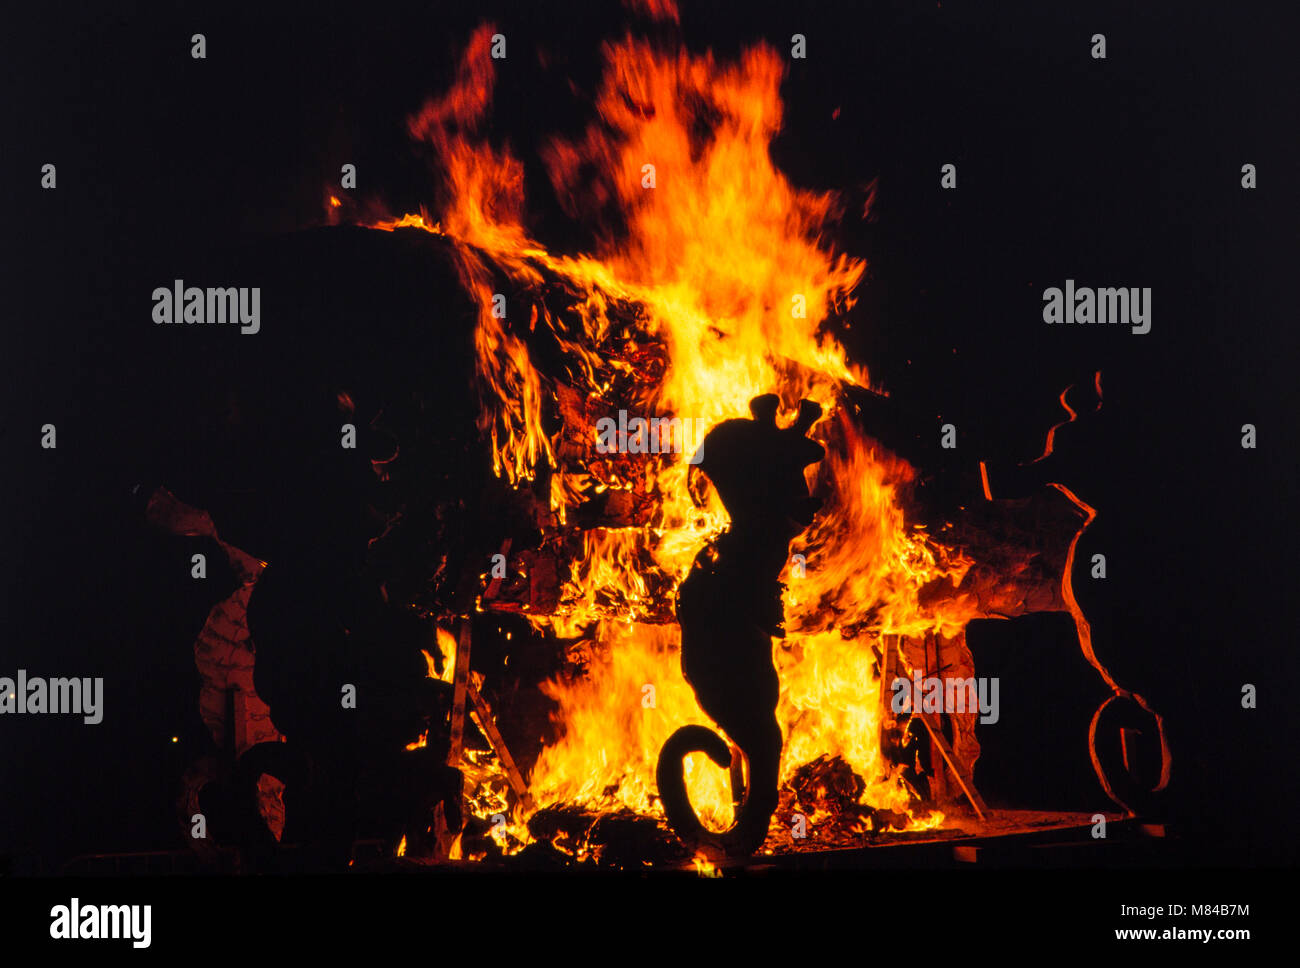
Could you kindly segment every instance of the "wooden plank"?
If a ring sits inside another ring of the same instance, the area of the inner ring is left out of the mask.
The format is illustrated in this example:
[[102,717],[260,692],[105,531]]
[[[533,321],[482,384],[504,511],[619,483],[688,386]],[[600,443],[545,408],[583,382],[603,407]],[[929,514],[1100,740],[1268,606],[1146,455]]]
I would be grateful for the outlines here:
[[892,706],[892,682],[897,676],[899,642],[898,636],[890,634],[881,634],[882,653],[881,660],[881,712],[878,744],[883,752],[887,747],[887,735],[896,719]]
[[[958,766],[955,755],[950,745],[943,735],[941,725],[929,714],[920,711],[920,697],[913,696],[912,715],[918,717],[929,734],[934,748],[938,749],[947,766],[949,775],[955,780],[981,820],[986,819],[987,807],[975,787],[972,778],[965,775]],[[892,640],[886,652],[896,655],[901,647],[901,640],[892,636],[883,636],[881,640]],[[910,679],[914,678],[913,671],[902,657],[898,655],[897,660],[904,676]],[[936,670],[941,668],[938,652],[938,642],[926,635],[926,660],[928,666],[930,641],[934,641],[936,653]],[[891,711],[886,707],[885,714],[890,715]],[[897,666],[891,677],[898,674]],[[882,697],[885,685],[882,681]]]
[[921,712],[916,712],[929,733],[932,741],[939,750],[947,764],[950,773],[959,785],[974,809],[978,817],[982,820],[986,818],[987,807],[975,788],[972,780],[964,776],[957,765],[955,757],[937,722],[932,721],[932,715]]
[[447,765],[458,768],[462,754],[465,710],[469,672],[470,648],[471,642],[470,627],[471,619],[467,617],[462,620],[459,630],[457,647],[456,664],[453,685],[453,703],[450,726],[450,742]]
[[487,702],[472,684],[467,684],[467,692],[477,714],[478,724],[487,737],[503,766],[509,781],[525,806],[531,806],[531,797],[526,785],[495,723],[493,714]]

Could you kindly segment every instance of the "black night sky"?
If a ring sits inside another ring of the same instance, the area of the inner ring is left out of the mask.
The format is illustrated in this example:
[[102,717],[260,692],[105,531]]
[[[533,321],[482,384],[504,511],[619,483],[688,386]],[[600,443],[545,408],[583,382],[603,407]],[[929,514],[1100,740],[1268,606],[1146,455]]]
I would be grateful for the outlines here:
[[[346,387],[364,409],[397,388],[426,385],[454,421],[467,417],[466,305],[429,306],[430,279],[418,243],[321,231],[324,198],[345,162],[357,165],[360,190],[398,214],[434,200],[427,154],[406,135],[405,117],[447,86],[469,32],[486,20],[508,35],[489,132],[525,161],[530,228],[556,251],[579,252],[589,243],[555,204],[537,154],[551,134],[581,132],[600,73],[600,41],[636,22],[617,4],[490,3],[317,6],[236,15],[214,6],[157,12],[143,4],[12,12],[3,35],[0,176],[6,188],[3,468],[1,676],[20,668],[106,679],[106,722],[91,728],[69,717],[0,719],[0,852],[16,870],[52,873],[77,852],[180,848],[172,802],[177,777],[205,744],[190,645],[228,574],[197,588],[186,572],[189,551],[145,529],[139,492],[160,484],[213,515],[224,539],[269,558],[298,520],[345,532],[355,466],[323,460],[318,438],[337,432],[331,393]],[[1296,83],[1292,23],[1228,4],[684,3],[681,32],[689,48],[729,58],[760,41],[788,54],[791,33],[807,35],[808,59],[788,62],[785,123],[772,155],[794,184],[844,194],[836,247],[869,261],[846,342],[906,411],[960,428],[952,472],[1036,457],[1064,386],[1103,374],[1103,412],[1058,436],[1059,479],[1099,511],[1079,553],[1105,552],[1109,578],[1081,592],[1103,662],[1166,717],[1174,759],[1172,784],[1155,810],[1216,864],[1295,862],[1295,488]],[[1064,809],[1105,807],[1086,759],[1086,718],[1104,693],[1078,653],[1067,616],[972,625],[975,664],[1019,701],[980,767],[992,801]],[[262,286],[261,334],[153,326],[150,292],[178,277],[199,285]],[[1152,331],[1044,325],[1041,292],[1069,278],[1083,285],[1152,288]],[[57,424],[58,450],[41,450],[39,427]],[[207,60],[190,59],[191,33],[206,33]],[[870,182],[878,186],[873,219],[858,217]],[[940,190],[939,169],[955,163],[959,188]],[[1242,684],[1259,687],[1259,709],[1241,709]],[[57,164],[57,190],[40,189],[44,163]],[[1241,424],[1258,427],[1258,449],[1241,448]],[[1091,59],[1089,37],[1106,34],[1107,59]],[[1257,166],[1258,188],[1241,188],[1242,164]]]

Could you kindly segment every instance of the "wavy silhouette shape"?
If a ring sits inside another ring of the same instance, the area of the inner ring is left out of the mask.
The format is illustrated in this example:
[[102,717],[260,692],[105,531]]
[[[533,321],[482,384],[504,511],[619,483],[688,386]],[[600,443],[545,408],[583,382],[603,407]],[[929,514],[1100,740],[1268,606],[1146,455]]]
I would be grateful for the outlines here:
[[[727,420],[714,427],[704,439],[700,469],[711,479],[732,519],[727,531],[700,552],[678,592],[676,611],[681,630],[682,670],[701,707],[726,734],[727,740],[703,725],[684,726],[673,733],[660,752],[657,767],[659,793],[670,826],[688,848],[733,856],[748,856],[762,845],[778,801],[779,773],[783,739],[776,711],[781,686],[772,658],[772,637],[784,637],[781,572],[787,559],[790,541],[810,524],[821,502],[809,495],[802,469],[824,458],[825,448],[805,435],[823,411],[815,402],[803,400],[793,426],[781,429],[774,423],[780,398],[769,393],[750,401],[752,419]],[[733,826],[722,833],[706,830],[693,809],[685,786],[684,757],[701,751],[738,778],[742,761],[749,774]]]

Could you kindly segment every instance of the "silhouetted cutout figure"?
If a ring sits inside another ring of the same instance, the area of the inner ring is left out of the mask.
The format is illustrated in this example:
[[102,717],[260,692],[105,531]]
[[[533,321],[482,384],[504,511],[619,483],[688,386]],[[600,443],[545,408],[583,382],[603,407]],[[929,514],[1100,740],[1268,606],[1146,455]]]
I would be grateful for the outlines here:
[[798,418],[790,428],[778,429],[775,420],[780,398],[771,393],[754,398],[749,405],[754,418],[723,421],[706,434],[701,468],[712,481],[731,517],[730,529],[701,551],[678,592],[677,613],[682,635],[682,669],[702,708],[739,748],[748,767],[748,782],[732,828],[721,834],[706,830],[694,812],[685,789],[683,759],[690,752],[705,752],[718,766],[729,766],[733,757],[726,740],[702,725],[679,728],[664,745],[658,760],[657,781],[666,816],[674,831],[688,848],[736,856],[750,855],[762,845],[777,804],[782,735],[776,715],[780,684],[772,659],[772,636],[784,637],[781,574],[787,559],[790,541],[809,525],[821,502],[809,495],[802,469],[824,458],[824,447],[805,435],[823,411],[814,401],[801,400]]

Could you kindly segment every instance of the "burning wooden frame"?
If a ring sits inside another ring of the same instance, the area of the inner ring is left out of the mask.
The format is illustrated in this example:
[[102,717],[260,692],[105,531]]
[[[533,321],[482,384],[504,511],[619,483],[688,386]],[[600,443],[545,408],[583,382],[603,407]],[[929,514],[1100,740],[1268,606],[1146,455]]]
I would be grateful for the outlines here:
[[[683,725],[711,726],[678,669],[680,641],[672,602],[698,551],[729,527],[730,515],[684,449],[646,446],[639,429],[675,419],[710,428],[744,413],[751,398],[773,392],[787,409],[808,398],[824,412],[810,431],[827,456],[805,481],[824,509],[792,546],[782,594],[786,635],[772,650],[782,686],[777,715],[784,738],[780,795],[765,850],[870,842],[996,822],[975,785],[977,712],[893,707],[894,680],[972,678],[976,671],[963,631],[971,620],[1064,611],[1073,617],[1084,654],[1117,700],[1134,702],[1154,721],[1163,788],[1171,762],[1159,717],[1114,681],[1097,659],[1070,584],[1075,545],[1095,513],[1063,483],[1035,479],[1034,461],[1017,468],[953,467],[930,442],[950,431],[907,412],[850,360],[835,334],[866,268],[823,242],[837,200],[793,187],[772,164],[767,145],[780,124],[780,59],[761,46],[731,66],[630,40],[607,48],[609,71],[596,105],[600,116],[579,143],[554,142],[545,158],[558,193],[578,216],[597,197],[625,229],[588,257],[555,256],[524,229],[521,163],[477,134],[491,98],[490,27],[473,37],[453,89],[411,119],[411,132],[432,147],[445,179],[440,213],[377,218],[333,197],[329,216],[392,232],[424,233],[431,264],[453,269],[459,286],[433,295],[444,306],[472,300],[478,448],[460,456],[489,464],[500,486],[488,496],[453,492],[395,509],[368,552],[379,571],[418,543],[434,553],[382,585],[385,606],[410,606],[428,628],[428,678],[446,687],[418,711],[423,730],[405,738],[406,749],[464,777],[466,815],[462,830],[458,781],[443,774],[438,793],[423,790],[398,854],[439,860],[514,854],[540,842],[571,856],[625,866],[657,859],[689,860],[663,826],[654,762],[671,732]],[[728,828],[746,776],[738,759],[729,770],[687,764],[684,787],[707,829]],[[474,664],[482,635],[505,664],[533,648],[556,656],[559,671],[499,694]],[[378,478],[404,477],[437,445],[426,427],[371,426],[392,441],[372,462]],[[517,727],[549,704],[551,736],[538,748],[498,719],[508,710]],[[1096,750],[1100,708],[1091,723],[1094,768],[1115,803],[1130,806]],[[528,636],[494,638],[482,616],[517,618]],[[249,717],[254,689],[205,669],[208,678],[239,687]],[[158,522],[190,534],[172,513]],[[611,419],[628,433],[608,437]]]

